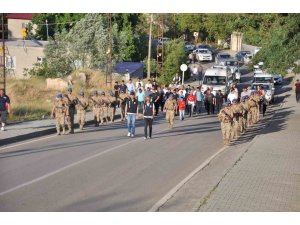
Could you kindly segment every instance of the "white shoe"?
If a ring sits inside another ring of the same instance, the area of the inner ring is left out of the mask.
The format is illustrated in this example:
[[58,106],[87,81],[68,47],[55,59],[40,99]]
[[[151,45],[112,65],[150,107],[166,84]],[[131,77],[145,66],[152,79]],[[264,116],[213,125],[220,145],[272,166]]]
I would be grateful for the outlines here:
[[1,127],[1,131],[4,131],[6,129],[3,127]]
[[129,138],[131,135],[130,131],[127,135]]
[[148,138],[144,137],[145,140]]
[[131,134],[131,137],[134,137],[134,134]]

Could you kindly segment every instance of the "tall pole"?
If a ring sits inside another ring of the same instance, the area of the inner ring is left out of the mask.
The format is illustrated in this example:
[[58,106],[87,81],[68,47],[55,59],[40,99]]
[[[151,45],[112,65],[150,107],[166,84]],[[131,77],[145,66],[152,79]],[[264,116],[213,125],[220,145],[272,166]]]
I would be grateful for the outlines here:
[[4,13],[2,13],[2,25],[1,23],[2,27],[2,43],[3,59],[3,87],[5,91],[6,89],[6,75],[5,60],[6,59],[5,56],[6,58],[5,53],[5,34],[4,19]]
[[48,22],[46,18],[46,31],[47,41],[49,36],[48,27]]
[[149,39],[148,53],[147,68],[147,79],[150,79],[150,74],[151,70],[150,72],[151,55],[152,38],[152,26],[153,18],[153,14],[150,14],[150,24]]

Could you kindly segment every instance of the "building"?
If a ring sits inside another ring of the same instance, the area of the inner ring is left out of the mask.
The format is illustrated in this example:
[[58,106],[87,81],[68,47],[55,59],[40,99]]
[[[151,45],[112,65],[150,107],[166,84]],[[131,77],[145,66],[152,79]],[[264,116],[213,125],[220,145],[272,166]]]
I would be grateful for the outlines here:
[[34,13],[8,13],[6,17],[8,26],[8,39],[14,39],[12,40],[18,39],[22,39],[22,27],[24,27],[29,23],[30,23],[34,15]]
[[6,46],[6,59],[7,77],[10,77],[19,79],[26,78],[24,75],[24,69],[30,69],[37,63],[42,63],[44,56],[44,52],[45,45],[49,42],[45,41],[41,41],[21,40],[9,40],[5,42]]

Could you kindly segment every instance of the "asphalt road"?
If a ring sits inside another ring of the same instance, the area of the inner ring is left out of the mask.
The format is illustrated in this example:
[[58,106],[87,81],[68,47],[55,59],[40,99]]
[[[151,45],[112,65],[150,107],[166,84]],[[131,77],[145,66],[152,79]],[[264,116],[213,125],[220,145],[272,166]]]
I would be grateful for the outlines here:
[[[176,118],[174,130],[168,129],[162,114],[155,119],[153,139],[143,140],[143,120],[138,120],[137,124],[136,137],[132,138],[127,137],[126,124],[121,122],[102,128],[88,127],[84,132],[63,136],[47,136],[42,139],[23,143],[0,150],[0,211],[147,211],[168,192],[201,164],[223,147],[221,136],[220,125],[215,115],[208,115],[204,113],[198,117],[186,118],[183,122]],[[243,74],[241,78],[250,76],[245,81],[250,81],[251,75]]]
[[84,132],[73,135],[53,137],[42,140],[5,149],[0,155],[0,211],[147,211],[163,196],[198,166],[222,147],[221,134],[219,124],[215,116],[208,116],[204,114],[198,117],[187,118],[184,122],[176,120],[174,129],[169,131],[162,116],[155,119],[154,134],[151,140],[143,140],[143,121],[138,121],[137,135],[133,138],[127,138],[126,124],[118,123],[106,128],[89,127]]

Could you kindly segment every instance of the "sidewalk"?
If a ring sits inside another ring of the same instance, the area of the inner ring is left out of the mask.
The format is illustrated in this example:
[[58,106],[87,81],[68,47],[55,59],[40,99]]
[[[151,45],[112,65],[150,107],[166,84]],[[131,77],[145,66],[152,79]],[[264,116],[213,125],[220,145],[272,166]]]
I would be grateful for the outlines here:
[[283,104],[268,108],[267,112],[267,116],[249,130],[236,141],[226,148],[218,155],[205,167],[199,171],[188,181],[161,206],[157,211],[188,211],[228,211],[232,212],[239,211],[300,211],[300,141],[299,137],[300,133],[300,103],[296,104],[294,91],[290,91],[290,86],[281,87],[281,94],[278,98],[284,98]]
[[[7,126],[5,131],[0,131],[0,146],[26,140],[27,139],[43,136],[43,135],[54,134],[56,133],[55,123],[55,119],[46,119],[44,120],[38,120],[32,121],[20,122],[9,124]],[[88,112],[86,115],[86,124],[88,125],[93,123],[93,117],[92,112]],[[115,122],[116,120],[117,122],[120,117],[120,109],[116,109]],[[77,128],[78,127],[76,115],[75,116],[75,128]]]
[[300,211],[300,141],[299,137],[300,133],[300,104],[295,102],[295,93],[291,91],[282,108],[277,111],[271,123],[256,140],[241,159],[221,181],[206,201],[202,203],[198,209],[200,211]]

